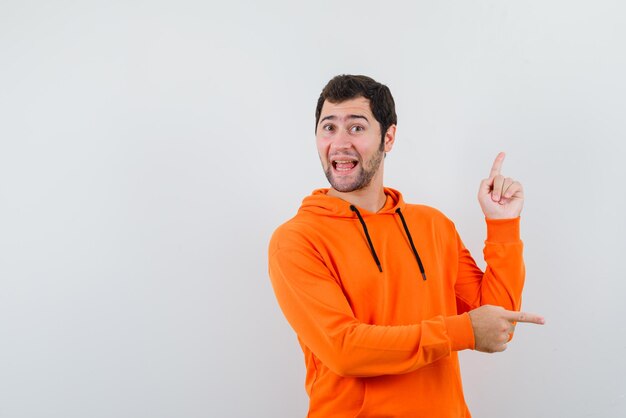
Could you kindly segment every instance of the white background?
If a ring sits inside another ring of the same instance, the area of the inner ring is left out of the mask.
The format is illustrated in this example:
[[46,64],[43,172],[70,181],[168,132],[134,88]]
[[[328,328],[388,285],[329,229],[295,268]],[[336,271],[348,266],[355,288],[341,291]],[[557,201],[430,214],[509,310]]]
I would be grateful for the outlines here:
[[467,400],[475,417],[620,417],[626,415],[626,342],[624,294],[626,111],[626,7],[621,1],[317,1],[313,2],[281,1],[0,1],[0,418],[269,417],[304,417],[307,408],[303,359],[294,335],[277,307],[267,274],[266,247],[273,229],[293,215],[303,197],[325,182],[314,147],[314,108],[320,90],[332,76],[342,73],[367,74],[388,85],[395,96],[399,120],[396,146],[386,159],[386,184],[402,191],[408,201],[436,206],[454,220],[466,244],[480,262],[485,229],[475,194],[498,151],[506,150],[505,173],[522,181],[528,194],[522,222],[528,275],[523,309],[546,315],[546,326],[520,326],[509,350],[497,356],[465,351],[461,356]]

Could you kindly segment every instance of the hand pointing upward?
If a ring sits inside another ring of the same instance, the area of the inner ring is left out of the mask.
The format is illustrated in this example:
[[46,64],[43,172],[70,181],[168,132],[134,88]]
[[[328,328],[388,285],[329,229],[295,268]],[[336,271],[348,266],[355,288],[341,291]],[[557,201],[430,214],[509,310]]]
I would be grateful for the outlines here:
[[482,210],[486,218],[491,219],[498,219],[515,218],[519,216],[522,210],[524,196],[522,184],[509,177],[504,177],[501,173],[501,169],[505,156],[505,152],[500,152],[495,159],[488,178],[482,180],[478,194],[478,199]]

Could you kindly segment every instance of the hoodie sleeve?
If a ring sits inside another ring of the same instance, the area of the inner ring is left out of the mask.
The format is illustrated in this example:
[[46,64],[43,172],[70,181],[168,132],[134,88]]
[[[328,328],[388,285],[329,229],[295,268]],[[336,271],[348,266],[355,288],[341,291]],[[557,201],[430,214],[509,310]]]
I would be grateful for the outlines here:
[[407,373],[446,357],[452,352],[473,347],[474,339],[468,313],[449,317],[439,316],[412,325],[390,326],[366,324],[356,319],[338,281],[334,278],[318,252],[303,238],[293,233],[287,234],[276,231],[270,244],[269,261],[269,273],[278,302],[288,321],[304,344],[332,371],[342,376],[371,376]]
[[484,274],[477,266],[457,234],[457,242],[459,254],[459,267],[457,281],[455,288],[460,312],[465,312],[483,305],[497,305],[509,310],[519,310],[521,306],[521,297],[525,276],[525,269],[523,259],[523,244],[520,238],[520,217],[513,219],[487,220],[487,236],[483,253],[487,266]]

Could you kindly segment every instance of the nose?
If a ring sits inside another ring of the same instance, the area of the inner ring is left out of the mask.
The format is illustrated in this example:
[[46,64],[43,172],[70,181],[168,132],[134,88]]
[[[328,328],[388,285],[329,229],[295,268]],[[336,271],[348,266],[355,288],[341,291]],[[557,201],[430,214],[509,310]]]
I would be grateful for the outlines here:
[[333,149],[337,149],[339,150],[344,149],[348,149],[352,147],[352,144],[350,135],[347,131],[342,129],[338,131],[335,135],[334,141],[332,142],[331,147]]

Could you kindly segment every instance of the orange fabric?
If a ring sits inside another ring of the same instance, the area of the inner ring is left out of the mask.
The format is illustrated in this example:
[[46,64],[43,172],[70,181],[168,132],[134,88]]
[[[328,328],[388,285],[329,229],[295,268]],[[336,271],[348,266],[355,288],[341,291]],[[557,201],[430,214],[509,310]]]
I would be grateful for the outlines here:
[[[519,219],[487,220],[487,237],[484,253],[488,266],[484,274],[477,266],[458,236],[453,223],[437,210],[426,206],[405,204],[399,192],[386,187],[387,203],[377,214],[360,209],[384,272],[379,272],[359,221],[346,201],[326,195],[327,189],[319,189],[305,199],[296,216],[278,228],[273,235],[269,247],[269,273],[279,305],[296,333],[304,354],[307,371],[305,387],[310,398],[309,417],[425,417],[431,418],[470,417],[463,395],[457,351],[474,348],[474,338],[468,311],[484,304],[498,305],[511,310],[519,310],[524,277],[521,242],[519,238]],[[425,269],[427,280],[423,280],[400,219],[394,211],[401,208]]]

